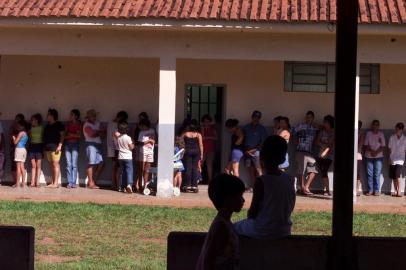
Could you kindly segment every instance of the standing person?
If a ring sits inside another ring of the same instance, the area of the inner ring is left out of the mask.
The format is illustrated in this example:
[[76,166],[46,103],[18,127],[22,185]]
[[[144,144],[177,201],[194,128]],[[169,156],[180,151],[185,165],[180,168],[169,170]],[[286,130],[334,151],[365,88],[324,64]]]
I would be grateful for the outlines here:
[[151,165],[154,161],[154,147],[156,139],[156,135],[155,130],[151,128],[151,124],[149,120],[144,119],[139,122],[139,127],[140,131],[138,135],[138,140],[137,146],[138,144],[137,163],[137,174],[136,178],[137,184],[136,188],[139,193],[142,193],[146,185],[149,181],[149,173]]
[[248,218],[239,222],[234,225],[236,232],[240,235],[258,239],[276,239],[290,235],[292,226],[291,215],[294,209],[296,198],[294,184],[294,178],[279,169],[279,165],[283,163],[286,155],[287,147],[286,141],[279,136],[270,136],[265,141],[261,153],[261,161],[263,165],[265,174],[257,179],[255,183],[251,205],[248,211]]
[[174,190],[174,194],[175,196],[179,196],[182,185],[183,176],[182,175],[185,169],[182,161],[184,152],[184,144],[183,139],[178,136],[176,136],[175,141],[175,147],[174,152],[175,156],[174,163],[174,178],[173,182]]
[[133,139],[136,145],[137,145],[139,134],[141,130],[139,125],[142,120],[148,120],[150,121],[149,115],[145,112],[142,112],[138,114],[138,122],[137,122],[133,132]]
[[44,129],[44,142],[47,159],[51,166],[52,176],[51,184],[46,187],[53,188],[58,188],[59,186],[58,182],[60,177],[60,161],[62,148],[64,140],[65,132],[64,125],[60,122],[58,120],[59,115],[57,109],[48,109],[47,119],[48,123]]
[[79,147],[81,134],[82,124],[80,120],[80,111],[76,109],[72,109],[69,116],[69,121],[66,125],[65,130],[65,153],[67,169],[67,177],[68,183],[67,188],[77,188],[78,169],[78,165]]
[[196,120],[192,120],[186,129],[182,136],[185,144],[185,149],[184,160],[186,164],[186,174],[185,172],[186,179],[186,183],[183,189],[184,192],[191,191],[197,193],[198,191],[198,179],[200,175],[199,170],[199,163],[203,158],[204,151],[203,146],[203,141],[202,136],[199,132],[198,123]]
[[26,176],[25,164],[24,166],[27,157],[27,153],[26,146],[29,139],[26,129],[26,125],[27,126],[25,121],[19,121],[17,124],[16,129],[17,127],[18,134],[13,136],[13,142],[15,146],[15,153],[14,160],[16,163],[16,180],[15,185],[12,186],[14,187],[18,187],[20,179],[21,179],[21,184],[24,188],[26,184],[25,180]]
[[[289,146],[290,136],[291,138],[289,118],[280,116],[279,121],[279,128],[275,134],[283,138],[287,143]],[[282,171],[286,171],[290,164],[289,163],[289,156],[288,151],[287,151],[284,163],[283,162],[280,166],[280,168]]]
[[83,132],[85,139],[86,151],[88,163],[87,168],[87,172],[88,182],[87,186],[92,189],[96,189],[100,188],[96,185],[97,180],[102,172],[104,166],[102,152],[102,142],[101,137],[104,132],[101,128],[101,125],[99,121],[97,121],[97,113],[93,108],[87,111],[86,117],[86,121],[83,126]]
[[40,178],[42,170],[43,151],[44,151],[43,143],[43,139],[44,129],[42,125],[43,120],[41,114],[37,113],[31,117],[31,128],[29,133],[30,139],[30,143],[28,153],[28,157],[31,162],[31,182],[30,187],[40,187]]
[[357,158],[357,180],[356,191],[356,195],[359,196],[361,195],[361,169],[363,164],[362,163],[362,158],[363,148],[365,137],[364,133],[361,129],[363,124],[362,121],[358,121],[358,139]]
[[294,131],[297,138],[297,145],[296,160],[298,167],[298,182],[300,178],[301,188],[301,193],[305,195],[312,195],[309,188],[315,177],[318,172],[316,166],[316,161],[313,155],[313,145],[316,139],[318,131],[319,130],[317,126],[314,122],[314,114],[312,111],[308,111],[305,118],[305,122],[300,124],[295,127]]
[[378,197],[380,194],[380,178],[382,171],[383,158],[384,156],[383,152],[386,145],[384,136],[380,129],[380,124],[378,120],[373,120],[371,126],[371,130],[366,133],[365,142],[364,140],[366,162],[367,162],[368,188],[367,196],[373,195]]
[[329,184],[328,172],[331,165],[333,161],[334,153],[334,142],[335,144],[334,135],[334,117],[330,115],[324,116],[323,128],[318,135],[317,139],[317,143],[320,148],[320,151],[318,156],[317,163],[320,169],[322,175],[324,195],[327,196],[331,196]]
[[119,171],[118,150],[117,139],[115,135],[118,129],[118,123],[123,122],[128,122],[128,113],[124,111],[119,111],[116,115],[115,119],[111,122],[108,123],[106,136],[107,140],[107,156],[111,159],[112,163],[112,189],[116,191],[119,187]]
[[9,132],[10,146],[10,150],[9,154],[11,162],[11,170],[13,177],[14,181],[16,181],[16,162],[14,161],[15,151],[15,146],[13,140],[13,136],[17,136],[19,132],[18,129],[18,123],[21,121],[25,121],[25,117],[22,113],[18,113],[15,117],[15,118],[11,126],[10,127]]
[[118,122],[118,130],[119,136],[117,137],[117,141],[118,159],[121,177],[120,185],[120,189],[128,193],[132,193],[133,177],[133,168],[132,151],[135,146],[130,136],[128,136],[128,126],[127,122],[123,121]]
[[203,163],[206,163],[207,172],[208,178],[208,182],[212,181],[213,173],[213,164],[215,156],[216,150],[216,143],[218,138],[217,135],[217,131],[212,118],[210,115],[207,114],[202,117],[202,125],[201,132],[203,139],[203,146],[204,152]]
[[[4,168],[5,166],[5,139],[3,126],[1,122],[0,123],[0,185],[3,181],[3,179],[5,172]],[[0,115],[1,117],[1,112]]]
[[252,183],[254,186],[256,178],[262,176],[262,170],[260,162],[260,150],[264,141],[267,136],[267,132],[264,126],[259,123],[262,117],[262,113],[259,111],[253,111],[251,118],[251,123],[246,125],[243,129],[244,133],[245,152],[246,164],[249,169]]
[[230,159],[225,169],[226,174],[231,174],[239,178],[239,164],[241,159],[244,155],[244,133],[242,129],[238,126],[239,122],[237,119],[228,119],[225,124],[226,128],[231,134],[231,150]]
[[244,183],[237,177],[223,174],[216,177],[209,184],[208,192],[210,199],[218,212],[211,225],[208,233],[206,237],[195,269],[198,270],[225,269],[239,269],[239,239],[233,227],[231,220],[232,214],[240,212],[245,201],[243,195],[245,188]]
[[390,167],[389,170],[390,177],[393,181],[395,192],[393,195],[395,197],[402,197],[400,187],[400,178],[402,170],[405,160],[406,142],[406,138],[403,134],[404,130],[404,123],[397,123],[395,127],[395,133],[390,137],[388,145],[390,155],[389,156]]

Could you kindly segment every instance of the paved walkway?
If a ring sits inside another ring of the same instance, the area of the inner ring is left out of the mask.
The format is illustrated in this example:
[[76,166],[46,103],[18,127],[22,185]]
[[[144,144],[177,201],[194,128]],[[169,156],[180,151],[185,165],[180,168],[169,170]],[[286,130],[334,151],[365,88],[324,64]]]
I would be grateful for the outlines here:
[[[0,186],[0,200],[46,202],[44,201],[61,202],[69,202],[84,203],[88,202],[102,204],[148,205],[151,206],[163,206],[184,208],[201,207],[212,207],[211,203],[207,195],[207,186],[201,186],[199,194],[183,194],[179,197],[167,198],[159,198],[152,196],[145,196],[137,194],[125,194],[104,189],[96,190],[92,190],[84,188],[70,189],[63,188],[55,189],[51,189],[43,187],[39,188],[14,188],[6,186]],[[383,213],[406,214],[406,197],[399,198],[395,198],[385,195],[378,197],[371,197],[361,196],[354,207],[356,212]],[[332,211],[332,200],[325,197],[316,195],[312,197],[306,197],[298,196],[295,211]],[[252,196],[251,192],[244,195],[246,200],[245,207],[249,207]]]

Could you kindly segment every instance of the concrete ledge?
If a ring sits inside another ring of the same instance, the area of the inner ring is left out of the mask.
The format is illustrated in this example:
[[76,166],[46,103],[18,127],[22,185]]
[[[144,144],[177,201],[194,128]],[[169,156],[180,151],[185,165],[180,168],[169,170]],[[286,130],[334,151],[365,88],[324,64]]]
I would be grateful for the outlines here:
[[5,270],[34,270],[34,248],[35,230],[33,227],[7,226],[0,226],[0,269]]
[[[270,269],[277,270],[295,269],[308,270],[329,269],[329,245],[332,237],[322,236],[291,236],[283,239],[271,241],[240,238],[240,265],[241,269],[254,270]],[[356,248],[356,262],[359,270],[405,269],[404,253],[406,249],[406,238],[376,238],[354,237],[354,244]],[[194,269],[197,260],[206,235],[205,233],[180,232],[171,232],[168,237],[167,270],[187,270]]]

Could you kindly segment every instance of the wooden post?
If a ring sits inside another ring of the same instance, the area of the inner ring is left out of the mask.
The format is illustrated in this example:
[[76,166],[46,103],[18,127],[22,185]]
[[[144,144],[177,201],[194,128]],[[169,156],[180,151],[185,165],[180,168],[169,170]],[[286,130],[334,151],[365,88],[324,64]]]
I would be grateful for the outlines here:
[[336,137],[334,176],[333,220],[332,232],[333,232],[331,247],[332,268],[337,270],[348,269],[346,270],[355,269],[355,260],[353,254],[352,234],[353,230],[353,202],[354,150],[354,137],[356,98],[357,43],[358,11],[358,0],[337,0],[337,22],[336,45],[336,91],[335,95]]

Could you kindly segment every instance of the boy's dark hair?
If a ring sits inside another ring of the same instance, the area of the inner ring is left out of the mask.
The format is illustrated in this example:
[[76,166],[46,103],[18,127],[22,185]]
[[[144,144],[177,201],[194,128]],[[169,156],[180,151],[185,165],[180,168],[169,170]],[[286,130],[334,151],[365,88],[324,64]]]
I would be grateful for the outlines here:
[[39,125],[41,125],[43,121],[42,115],[39,113],[35,113],[37,114],[32,115],[32,118],[36,120],[37,121]]
[[277,121],[278,121],[278,122],[284,118],[282,116],[278,116],[276,117],[272,120]]
[[27,122],[24,120],[20,120],[16,123],[18,123],[17,127],[17,131],[19,132],[23,131],[27,131]]
[[289,129],[291,128],[290,123],[290,121],[288,117],[282,117],[281,116],[280,121],[285,121],[286,122]]
[[314,119],[315,115],[313,111],[309,111],[305,114],[307,115],[311,115]]
[[80,121],[81,114],[79,110],[77,109],[72,109],[71,112],[75,117],[77,121]]
[[401,122],[400,122],[396,124],[396,128],[400,129],[401,130],[405,129],[404,128],[404,124]]
[[206,119],[207,120],[211,122],[213,121],[213,119],[209,114],[205,114],[202,118],[201,120],[203,123]]
[[333,116],[329,115],[328,115],[324,117],[324,121],[328,122],[331,128],[335,128],[334,127],[335,118]]
[[55,121],[57,121],[59,116],[58,111],[55,109],[51,108],[48,110],[48,114],[52,116],[53,117]]
[[125,111],[119,111],[116,116],[116,117],[119,121],[123,120],[121,121],[127,121],[128,119],[128,113]]
[[142,119],[139,123],[140,128],[141,126],[145,126],[145,127],[149,128],[151,127],[151,123],[150,120],[146,119]]
[[376,125],[374,124],[380,125],[380,124],[379,120],[376,119],[372,121],[372,125]]
[[261,161],[263,161],[266,168],[275,167],[276,167],[284,162],[286,158],[287,148],[287,144],[286,140],[279,136],[273,135],[274,136],[269,136],[264,142],[260,153],[260,157]]
[[25,120],[25,118],[24,114],[20,113],[18,113],[15,117],[15,119],[19,120],[17,121],[24,120]]
[[233,128],[237,126],[238,126],[239,122],[237,119],[229,119],[225,122],[225,126],[228,128]]
[[192,119],[186,129],[186,131],[191,132],[198,132],[199,130],[199,124],[197,120],[196,119]]
[[120,121],[118,124],[118,132],[121,134],[128,134],[128,129],[129,131],[128,124],[126,121]]
[[139,113],[138,117],[144,119],[149,119],[149,117],[147,113],[146,112],[143,112]]
[[223,174],[218,175],[209,183],[208,192],[209,197],[212,202],[217,210],[220,210],[223,206],[225,201],[228,197],[235,196],[239,196],[243,194],[245,190],[245,186],[241,179],[235,176]]

